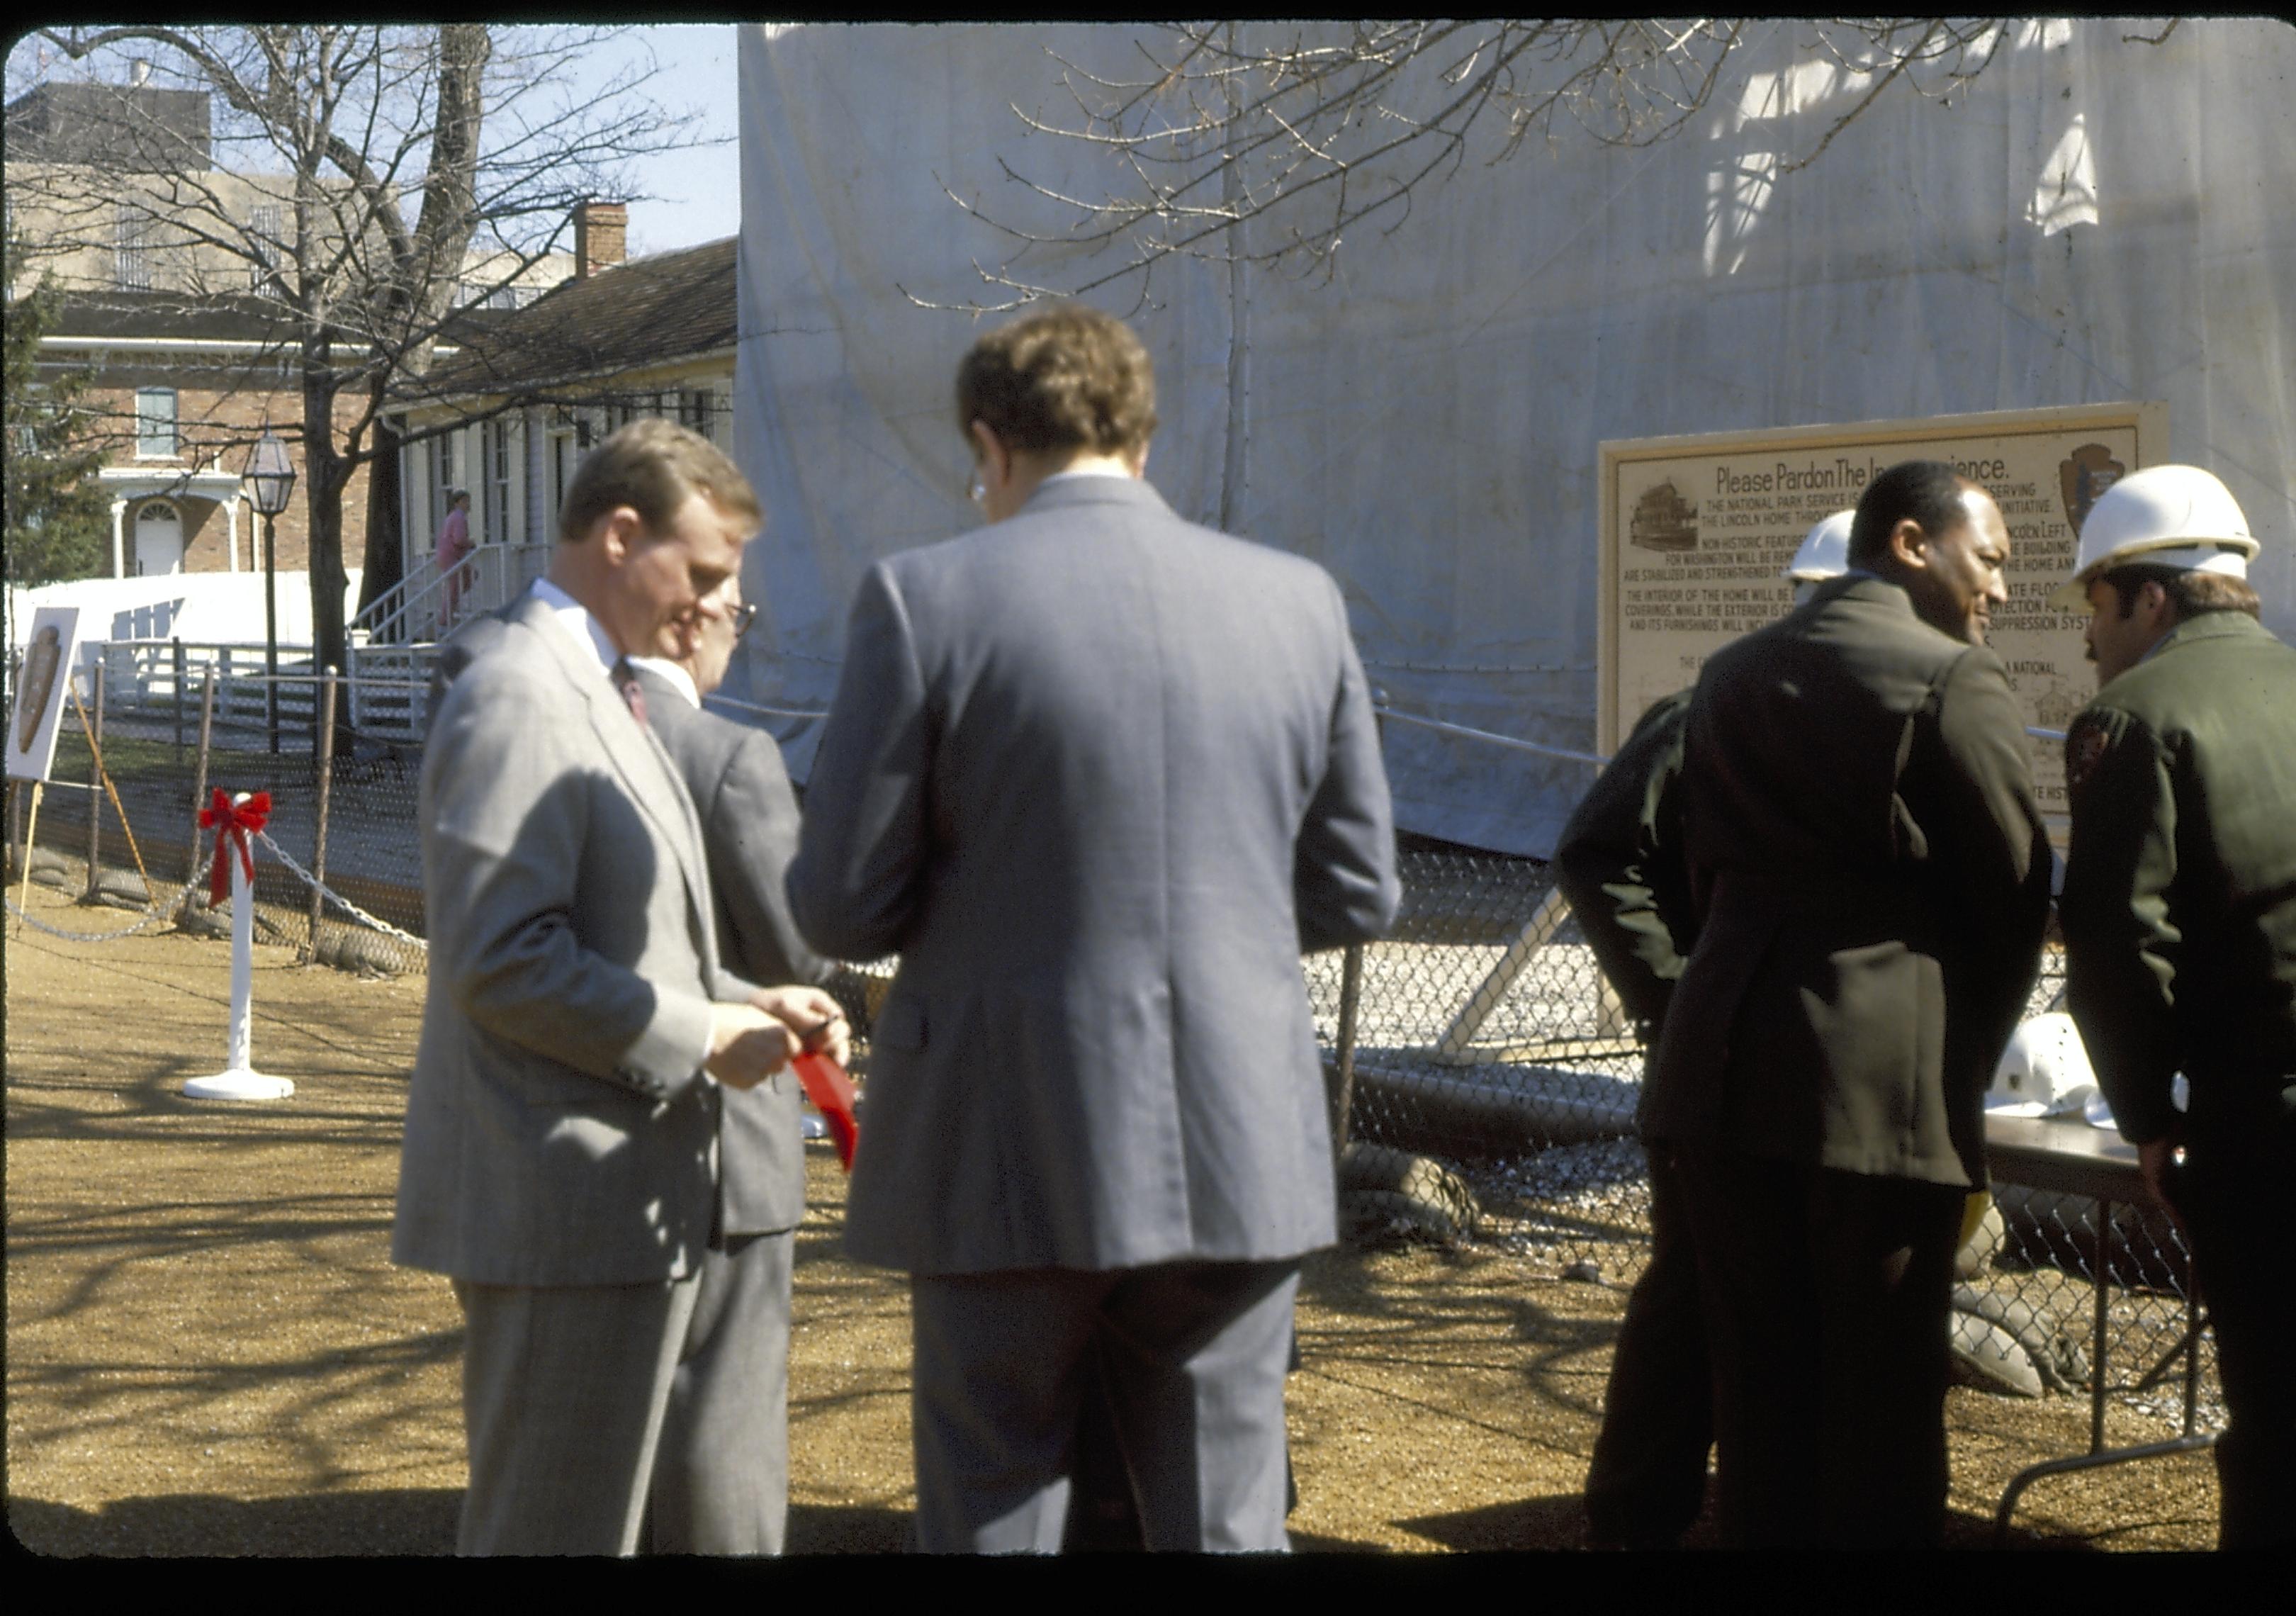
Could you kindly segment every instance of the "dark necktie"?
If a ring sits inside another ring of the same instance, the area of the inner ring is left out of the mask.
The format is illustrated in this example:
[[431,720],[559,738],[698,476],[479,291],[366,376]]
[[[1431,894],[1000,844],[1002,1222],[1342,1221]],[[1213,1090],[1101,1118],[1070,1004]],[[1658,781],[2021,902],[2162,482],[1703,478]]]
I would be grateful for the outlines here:
[[611,677],[631,715],[643,728],[648,726],[646,707],[642,688],[634,670],[626,658],[616,662],[611,671]]

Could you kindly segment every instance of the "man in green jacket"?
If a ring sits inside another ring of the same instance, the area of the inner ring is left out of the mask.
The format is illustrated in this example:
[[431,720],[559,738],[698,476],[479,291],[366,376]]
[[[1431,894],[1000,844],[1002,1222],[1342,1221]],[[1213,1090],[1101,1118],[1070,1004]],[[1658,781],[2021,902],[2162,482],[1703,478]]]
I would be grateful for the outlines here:
[[[2296,652],[2264,628],[2245,566],[2259,548],[2238,506],[2218,479],[2195,467],[2162,465],[2126,477],[2101,496],[2083,524],[2076,576],[2056,598],[2089,608],[2087,642],[2101,688],[2068,732],[2065,751],[2073,832],[2060,906],[2068,963],[2067,1003],[2121,1133],[2136,1146],[2147,1185],[2175,1212],[2188,1239],[2213,1329],[2229,1427],[2217,1446],[2222,1547],[2296,1546],[2296,1379],[2287,1372],[2296,1325]],[[2170,1096],[2178,1070],[2188,1079],[2188,1107],[2180,1114]]]
[[1920,1546],[1941,1538],[1948,1478],[1943,1420],[1953,1258],[1967,1192],[1985,1184],[1981,1096],[2034,980],[2047,906],[2050,856],[2031,782],[2023,723],[2001,663],[1982,644],[1991,603],[2005,599],[2009,535],[1993,499],[1942,462],[1906,462],[1874,477],[1857,505],[1846,574],[1782,620],[1722,648],[1705,663],[1688,714],[1681,799],[1698,942],[1673,990],[1638,1119],[1644,1136],[1674,1152],[1695,1255],[1715,1390],[1718,1526],[1730,1546]]

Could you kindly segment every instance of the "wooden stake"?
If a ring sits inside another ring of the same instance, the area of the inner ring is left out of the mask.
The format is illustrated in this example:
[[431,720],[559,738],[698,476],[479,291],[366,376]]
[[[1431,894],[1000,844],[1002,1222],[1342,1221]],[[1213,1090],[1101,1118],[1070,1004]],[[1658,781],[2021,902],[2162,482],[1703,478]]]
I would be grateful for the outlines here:
[[[198,822],[198,812],[207,807],[207,786],[217,690],[217,673],[214,665],[209,664],[203,683],[199,744],[193,788],[192,792],[191,843],[186,866],[186,882],[204,892],[206,885],[201,882],[201,836]],[[187,908],[192,901],[187,894],[184,902]]]
[[25,845],[24,869],[20,894],[18,931],[20,936],[25,917],[29,915],[29,891],[33,850],[36,846],[37,821],[45,783],[45,780],[33,781]]
[[[135,864],[146,889],[148,908],[156,905],[158,895],[151,882],[123,806],[111,779],[102,762],[99,740],[84,708],[80,704],[76,687],[69,687],[89,739],[94,770],[120,818]],[[91,816],[97,811],[91,794]]]
[[313,875],[309,906],[309,930],[302,963],[308,964],[316,959],[323,906],[322,885],[324,879],[338,687],[336,670],[331,667],[325,671],[320,701],[320,726],[317,735],[317,796],[314,835]]
[[99,734],[104,708],[105,663],[100,658],[90,668],[96,721],[91,727],[86,709],[80,705],[76,684],[66,682],[91,744],[91,777],[87,784],[88,799],[87,834],[88,838],[86,882],[81,902],[92,904],[97,901],[100,886],[100,843],[102,800],[97,787],[102,777]]

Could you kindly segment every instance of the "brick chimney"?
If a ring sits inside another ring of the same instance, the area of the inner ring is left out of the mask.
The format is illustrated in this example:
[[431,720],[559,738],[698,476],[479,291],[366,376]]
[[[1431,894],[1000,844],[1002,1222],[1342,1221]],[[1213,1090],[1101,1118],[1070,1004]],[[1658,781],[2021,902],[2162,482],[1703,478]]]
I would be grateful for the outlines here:
[[573,211],[575,269],[577,278],[589,278],[595,271],[622,263],[626,251],[627,209],[624,203],[596,201],[579,202]]

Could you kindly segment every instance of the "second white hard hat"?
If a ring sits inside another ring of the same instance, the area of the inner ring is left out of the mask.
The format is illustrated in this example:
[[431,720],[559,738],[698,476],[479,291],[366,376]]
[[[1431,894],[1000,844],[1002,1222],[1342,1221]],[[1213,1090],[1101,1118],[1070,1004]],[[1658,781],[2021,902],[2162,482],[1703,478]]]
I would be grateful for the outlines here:
[[1819,582],[1840,576],[1848,570],[1847,551],[1855,512],[1847,508],[1826,516],[1808,531],[1782,577],[1796,582]]
[[2219,479],[2202,468],[2164,464],[2122,477],[2095,500],[2081,527],[2073,577],[2050,595],[2050,605],[2058,610],[2079,610],[2086,604],[2088,584],[2102,572],[2124,564],[2152,564],[2245,578],[2248,561],[2260,550],[2237,503]]
[[2003,1052],[1984,1103],[1988,1112],[2013,1116],[2038,1117],[2080,1108],[2095,1088],[2095,1075],[2076,1027],[2069,1014],[2052,1013],[2030,1017],[2018,1027]]

